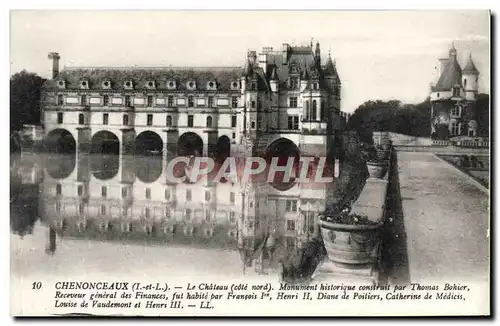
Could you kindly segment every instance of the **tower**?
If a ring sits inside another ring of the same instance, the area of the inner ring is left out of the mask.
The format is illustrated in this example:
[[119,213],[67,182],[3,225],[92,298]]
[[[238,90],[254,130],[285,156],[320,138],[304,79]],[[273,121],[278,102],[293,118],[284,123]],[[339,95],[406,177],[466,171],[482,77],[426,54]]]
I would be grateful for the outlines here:
[[315,56],[315,61],[318,68],[321,66],[321,55],[320,46],[319,42],[316,43]]
[[475,101],[477,96],[478,88],[478,80],[479,72],[475,66],[470,54],[468,61],[465,67],[462,72],[462,83],[465,93],[465,97],[467,101]]

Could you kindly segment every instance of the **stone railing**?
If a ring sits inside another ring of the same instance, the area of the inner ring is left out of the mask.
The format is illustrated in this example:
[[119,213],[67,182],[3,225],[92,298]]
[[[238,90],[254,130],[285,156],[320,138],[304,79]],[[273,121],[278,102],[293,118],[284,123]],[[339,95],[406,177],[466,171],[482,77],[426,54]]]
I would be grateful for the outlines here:
[[389,177],[391,175],[393,167],[393,157],[396,151],[391,150],[387,172],[382,179],[372,178],[368,178],[364,187],[360,195],[352,207],[351,213],[361,215],[367,216],[370,221],[381,221],[385,220],[385,214],[386,200],[388,195]]

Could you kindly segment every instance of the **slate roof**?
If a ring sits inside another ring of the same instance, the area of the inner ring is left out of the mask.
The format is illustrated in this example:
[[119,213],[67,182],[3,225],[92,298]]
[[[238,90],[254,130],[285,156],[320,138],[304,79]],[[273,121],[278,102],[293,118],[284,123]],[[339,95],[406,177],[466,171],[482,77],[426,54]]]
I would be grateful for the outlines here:
[[54,80],[47,80],[45,87],[53,88],[60,79],[65,80],[67,89],[80,89],[80,80],[88,80],[90,89],[102,89],[102,82],[107,80],[111,81],[111,89],[118,90],[123,90],[125,81],[133,80],[134,89],[147,89],[147,82],[154,81],[156,85],[156,89],[167,89],[167,83],[172,80],[176,81],[178,90],[183,90],[187,89],[187,82],[192,80],[196,81],[196,90],[206,90],[208,81],[217,81],[217,91],[225,91],[231,89],[231,83],[235,81],[239,81],[244,70],[240,67],[204,67],[200,68],[192,67],[156,67],[152,68],[142,67],[130,67],[118,68],[100,67],[98,68],[64,68]]
[[470,74],[474,75],[475,74],[479,74],[479,72],[475,66],[474,62],[473,61],[471,56],[470,55],[467,63],[465,67],[462,72],[464,74]]
[[436,91],[449,91],[456,85],[461,85],[462,70],[460,66],[457,61],[456,56],[451,56],[442,73],[434,89]]

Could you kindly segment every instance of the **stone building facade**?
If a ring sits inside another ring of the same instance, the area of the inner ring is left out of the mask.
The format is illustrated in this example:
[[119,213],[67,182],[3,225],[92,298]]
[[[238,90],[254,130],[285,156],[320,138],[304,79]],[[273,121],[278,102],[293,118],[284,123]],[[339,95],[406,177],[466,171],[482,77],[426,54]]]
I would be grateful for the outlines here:
[[260,53],[249,51],[243,67],[161,68],[65,68],[59,71],[59,54],[52,52],[49,56],[53,63],[53,76],[44,86],[42,98],[43,122],[46,138],[57,142],[63,139],[73,140],[72,148],[77,152],[104,151],[110,149],[105,144],[114,143],[117,152],[125,154],[144,150],[153,153],[162,152],[166,158],[178,155],[222,156],[253,155],[266,155],[274,145],[289,145],[300,154],[320,156],[331,155],[332,146],[345,118],[340,114],[341,84],[335,63],[329,55],[326,62],[322,63],[320,44],[305,46],[291,46],[284,43],[279,51],[264,47]]
[[444,58],[440,59],[439,79],[435,85],[431,86],[430,101],[431,99],[431,135],[435,138],[445,138],[459,136],[467,136],[474,137],[478,136],[478,114],[476,104],[478,92],[478,79],[479,73],[470,55],[463,70],[457,60],[457,51],[453,45],[450,49],[448,58]]

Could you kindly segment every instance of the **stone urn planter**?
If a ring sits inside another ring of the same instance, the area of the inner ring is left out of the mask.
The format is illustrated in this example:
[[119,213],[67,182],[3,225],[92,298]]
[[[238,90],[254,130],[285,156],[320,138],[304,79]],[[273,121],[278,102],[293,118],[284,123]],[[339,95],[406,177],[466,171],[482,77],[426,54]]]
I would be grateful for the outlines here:
[[388,160],[390,156],[391,151],[390,150],[378,149],[377,148],[377,152],[376,157],[378,161],[381,161]]
[[373,161],[367,162],[367,166],[370,177],[371,178],[375,178],[380,179],[384,178],[385,174],[387,173],[388,165],[388,161],[384,160],[376,160],[378,161]]
[[318,222],[326,251],[329,259],[334,263],[341,266],[363,265],[376,263],[381,240],[381,229],[383,225],[382,221],[378,222],[364,221],[360,223],[347,223],[333,219],[333,221],[329,221],[321,217]]

